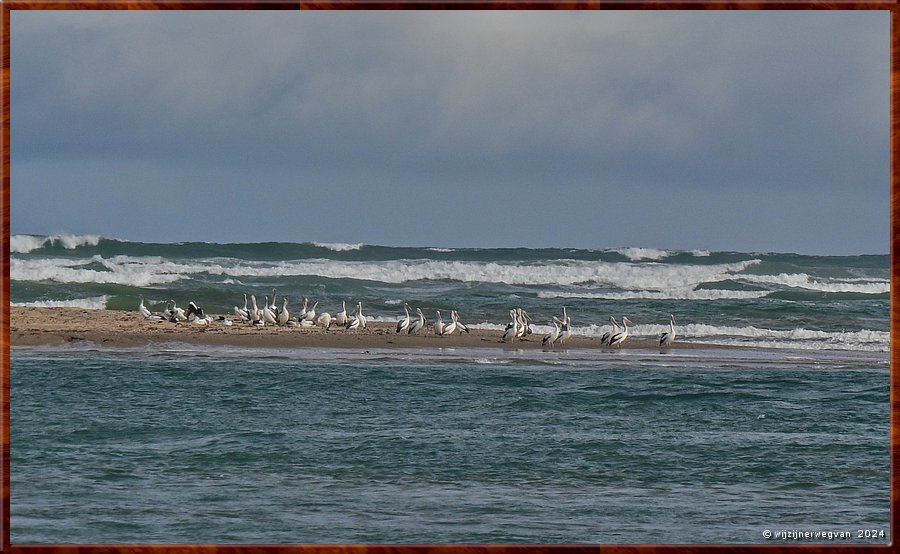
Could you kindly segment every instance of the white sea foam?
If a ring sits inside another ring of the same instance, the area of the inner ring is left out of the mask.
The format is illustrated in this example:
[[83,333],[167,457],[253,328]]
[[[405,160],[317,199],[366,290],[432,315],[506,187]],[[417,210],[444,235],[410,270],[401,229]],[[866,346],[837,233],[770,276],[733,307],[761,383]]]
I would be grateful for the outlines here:
[[14,235],[10,237],[10,249],[11,253],[28,253],[34,250],[50,245],[54,245],[58,244],[67,249],[74,249],[80,246],[96,246],[102,238],[100,235],[52,235],[48,236],[28,235]]
[[362,248],[363,243],[357,243],[353,244],[345,243],[336,243],[316,242],[312,242],[313,245],[319,247],[328,249],[334,251],[338,252],[358,250]]
[[426,250],[443,253],[448,253],[456,251],[454,249],[446,248],[432,247],[430,247]]
[[103,296],[80,299],[68,300],[40,300],[29,302],[14,302],[10,304],[11,306],[28,307],[71,307],[85,309],[97,309],[95,310],[105,309],[109,298],[108,294]]
[[792,274],[782,273],[777,275],[755,275],[743,274],[736,277],[741,280],[754,283],[785,286],[823,292],[845,292],[875,294],[882,294],[890,291],[890,282],[886,280],[853,278],[845,279],[836,279],[825,281],[815,279],[805,273]]
[[670,254],[668,251],[664,250],[649,248],[642,248],[630,247],[628,248],[624,248],[614,249],[613,251],[623,255],[633,261],[651,260],[652,261],[660,260],[669,256]]
[[692,255],[696,257],[708,257],[712,254],[709,250],[694,250],[690,252],[692,253]]
[[538,297],[547,299],[558,298],[570,298],[616,300],[633,300],[638,299],[661,300],[688,300],[707,301],[735,299],[754,299],[766,296],[771,291],[743,291],[712,289],[705,289],[695,290],[691,288],[682,288],[659,291],[642,291],[600,292],[596,293],[588,292],[562,292],[542,291],[538,293]]
[[[570,261],[544,265],[503,264],[488,262],[421,260],[396,260],[373,262],[352,262],[322,259],[315,259],[274,262],[248,261],[224,258],[177,261],[156,257],[116,256],[108,259],[95,256],[90,259],[49,258],[34,260],[11,259],[11,279],[16,280],[50,280],[63,283],[115,283],[136,286],[170,283],[199,274],[220,275],[226,278],[313,276],[359,279],[388,283],[400,283],[419,280],[452,280],[466,282],[504,283],[516,285],[546,285],[567,286],[587,283],[628,290],[667,290],[690,289],[702,282],[724,280],[760,261],[756,260],[714,265],[636,264],[593,261]],[[100,263],[107,271],[102,271],[80,267],[89,263]]]

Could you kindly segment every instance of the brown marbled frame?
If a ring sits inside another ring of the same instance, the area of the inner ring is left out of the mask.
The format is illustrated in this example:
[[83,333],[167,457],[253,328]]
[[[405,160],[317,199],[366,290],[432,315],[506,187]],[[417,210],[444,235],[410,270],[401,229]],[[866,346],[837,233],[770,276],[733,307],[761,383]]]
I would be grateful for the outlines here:
[[[462,551],[473,554],[542,553],[584,554],[604,552],[657,554],[726,551],[734,553],[752,553],[788,550],[812,554],[822,552],[837,554],[865,552],[896,552],[892,545],[592,545],[224,545],[207,544],[187,545],[10,545],[10,303],[10,10],[109,9],[181,10],[186,9],[513,9],[640,9],[695,10],[700,9],[793,10],[804,9],[827,10],[882,10],[891,12],[890,113],[891,156],[890,169],[891,195],[890,199],[891,261],[890,325],[892,330],[900,324],[900,310],[897,303],[900,289],[900,262],[895,254],[900,254],[900,141],[900,0],[779,1],[775,0],[742,1],[688,0],[675,2],[619,0],[598,1],[502,0],[448,0],[431,2],[423,0],[315,0],[290,2],[283,0],[155,0],[0,0],[0,88],[2,108],[0,142],[2,157],[0,208],[2,219],[0,314],[0,408],[0,550],[23,554],[104,554],[120,552],[139,554],[181,553],[186,554],[271,554],[286,552],[312,554],[403,554],[444,553]],[[900,356],[900,345],[892,331],[890,359],[890,521],[893,538],[898,529],[898,512],[894,510],[900,494],[896,461],[900,452],[900,385],[896,371]]]

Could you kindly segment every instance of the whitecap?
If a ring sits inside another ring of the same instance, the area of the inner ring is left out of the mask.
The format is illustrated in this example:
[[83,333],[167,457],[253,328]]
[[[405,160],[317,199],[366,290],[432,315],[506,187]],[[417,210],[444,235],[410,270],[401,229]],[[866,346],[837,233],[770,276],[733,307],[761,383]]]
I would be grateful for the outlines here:
[[613,251],[629,258],[630,260],[635,261],[649,260],[654,261],[663,259],[671,255],[668,251],[659,249],[630,247],[628,248],[624,248],[614,249]]
[[107,294],[102,296],[79,299],[65,300],[39,300],[28,302],[11,302],[10,305],[20,307],[68,307],[85,309],[100,310],[106,308],[109,297]]
[[364,246],[363,243],[357,243],[353,244],[347,243],[336,243],[316,242],[312,242],[313,245],[319,247],[328,249],[334,251],[338,252],[359,250]]

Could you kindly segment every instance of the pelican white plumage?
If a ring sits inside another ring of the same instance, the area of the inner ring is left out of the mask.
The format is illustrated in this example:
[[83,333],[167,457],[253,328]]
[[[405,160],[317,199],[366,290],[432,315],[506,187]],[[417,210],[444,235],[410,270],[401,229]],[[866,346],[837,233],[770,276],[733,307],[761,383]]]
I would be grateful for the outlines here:
[[620,348],[622,343],[627,338],[628,334],[628,325],[633,323],[626,317],[624,315],[622,318],[622,324],[623,330],[612,335],[609,341],[609,346],[615,346]]
[[543,336],[542,343],[543,347],[548,348],[553,348],[554,344],[560,336],[560,327],[558,321],[559,321],[555,316],[551,322],[553,329],[549,333]]
[[303,302],[302,308],[300,312],[297,317],[298,321],[298,322],[302,322],[305,318],[306,314],[308,310],[308,298],[304,297]]
[[319,302],[320,301],[316,301],[310,309],[305,313],[303,317],[303,321],[308,322],[314,323],[316,319],[316,309]]
[[400,333],[408,331],[411,321],[408,304],[404,303],[405,317],[398,321],[396,328],[396,333]]
[[244,307],[242,308],[234,306],[234,315],[243,321],[247,322],[251,320],[248,307],[248,298],[246,293],[244,293]]
[[516,309],[510,311],[511,322],[507,326],[501,338],[502,342],[508,342],[518,335],[518,319]]
[[620,328],[616,319],[612,316],[610,316],[609,320],[613,327],[613,329],[604,333],[601,337],[601,345],[608,346],[611,338],[614,334],[618,332]]
[[348,317],[346,309],[346,302],[342,300],[342,311],[337,314],[334,318],[334,323],[339,326],[345,326],[348,321]]
[[269,303],[268,296],[266,296],[264,306],[262,313],[262,318],[267,325],[276,325],[277,323],[276,318],[274,312],[270,308]]
[[436,336],[443,336],[444,332],[444,325],[440,311],[436,310],[437,315],[437,319],[433,325],[433,331]]
[[445,325],[442,334],[451,335],[458,330],[458,316],[455,310],[451,310],[451,322]]
[[290,315],[287,307],[289,300],[287,297],[284,297],[282,307],[279,311],[276,317],[276,321],[279,326],[284,326],[290,320]]
[[323,312],[317,319],[317,324],[327,330],[329,329],[332,323],[333,319],[331,315],[327,312]]
[[357,319],[361,328],[363,329],[367,328],[367,318],[363,315],[362,310],[361,300],[358,304],[356,312],[357,314]]
[[669,331],[662,333],[659,340],[659,347],[670,347],[674,344],[676,335],[674,324],[675,324],[675,319],[673,314],[670,314]]
[[279,314],[278,309],[276,306],[276,296],[277,292],[275,288],[273,288],[273,293],[271,301],[269,308],[276,317],[277,319],[278,312]]
[[261,313],[258,307],[257,302],[255,295],[251,295],[250,298],[251,302],[251,306],[248,312],[252,324],[257,325],[264,324],[262,318]]
[[139,297],[140,298],[139,311],[145,319],[149,319],[152,315],[150,311],[144,304],[144,298],[142,294],[140,294]]
[[571,322],[571,317],[567,314],[567,309],[564,305],[563,310],[563,318],[561,322],[560,333],[557,339],[557,343],[563,346],[570,337],[572,333],[570,328]]
[[419,316],[419,319],[414,321],[411,323],[407,332],[409,334],[418,334],[419,331],[426,326],[427,321],[421,308],[416,307],[416,311]]

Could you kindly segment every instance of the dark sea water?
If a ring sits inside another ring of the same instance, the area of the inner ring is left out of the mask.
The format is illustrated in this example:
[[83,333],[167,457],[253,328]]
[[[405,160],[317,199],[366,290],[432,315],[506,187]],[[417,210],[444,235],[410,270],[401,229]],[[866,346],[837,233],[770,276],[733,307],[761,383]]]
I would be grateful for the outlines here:
[[[889,542],[889,372],[886,353],[849,350],[733,349],[604,352],[581,350],[554,352],[490,349],[414,351],[380,350],[251,350],[170,345],[141,350],[58,347],[13,348],[11,367],[11,535],[13,543],[702,543]],[[765,531],[849,532],[849,539],[765,540]]]

